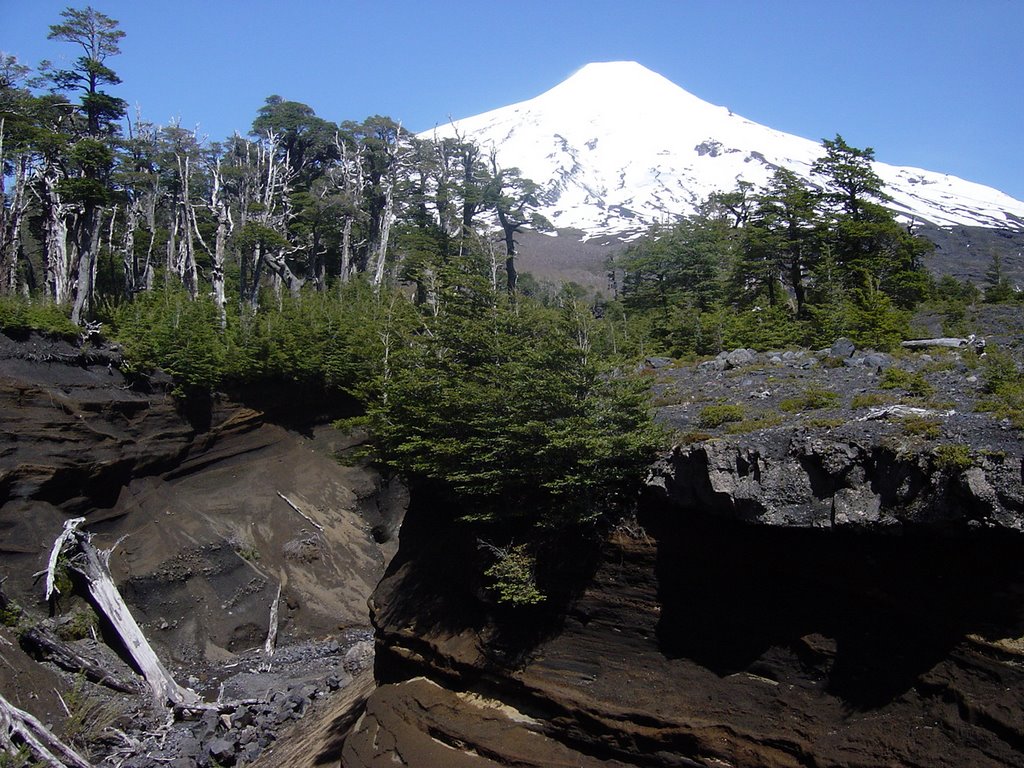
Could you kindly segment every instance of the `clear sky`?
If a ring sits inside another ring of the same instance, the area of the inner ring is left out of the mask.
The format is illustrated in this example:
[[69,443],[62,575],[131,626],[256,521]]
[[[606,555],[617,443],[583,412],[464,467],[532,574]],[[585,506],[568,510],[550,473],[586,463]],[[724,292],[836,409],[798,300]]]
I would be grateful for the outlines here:
[[[311,105],[321,117],[336,121],[385,114],[416,130],[534,97],[590,61],[636,60],[699,97],[774,128],[817,140],[840,132],[853,146],[874,146],[878,160],[954,174],[1024,199],[1024,0],[517,0],[513,2],[454,0],[92,0],[93,7],[118,20],[126,34],[121,55],[107,62],[124,80],[114,91],[151,121],[164,124],[174,118],[215,140],[247,130],[266,96],[275,94]],[[49,25],[58,22],[67,0],[0,0],[0,49],[31,65],[43,58],[70,62],[78,54],[70,45],[46,40]]]

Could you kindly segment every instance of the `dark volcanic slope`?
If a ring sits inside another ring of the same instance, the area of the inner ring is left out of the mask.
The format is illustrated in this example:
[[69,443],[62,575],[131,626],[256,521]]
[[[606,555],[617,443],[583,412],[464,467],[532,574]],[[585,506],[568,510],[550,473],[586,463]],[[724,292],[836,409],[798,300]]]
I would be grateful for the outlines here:
[[[368,469],[341,466],[333,455],[348,446],[338,431],[307,426],[303,434],[268,423],[259,411],[219,398],[178,401],[166,380],[140,390],[120,374],[116,350],[88,348],[33,335],[16,340],[0,333],[0,580],[4,592],[23,609],[18,627],[0,627],[0,693],[65,732],[64,711],[56,695],[94,706],[95,741],[79,732],[79,743],[93,748],[96,764],[151,768],[158,765],[210,765],[213,753],[221,766],[254,758],[284,723],[299,717],[312,700],[338,689],[367,668],[372,657],[366,602],[396,544],[388,541],[405,507],[404,490]],[[148,695],[117,696],[51,664],[32,661],[19,646],[19,635],[39,623],[123,678],[135,675],[115,653],[106,628],[71,583],[51,607],[45,603],[39,574],[65,521],[80,514],[98,547],[112,548],[110,567],[132,613],[165,665],[181,684],[194,688],[205,700],[249,700],[224,720],[217,715],[164,728],[167,713],[153,708]],[[101,733],[108,720],[139,741],[129,748]],[[277,650],[268,656],[263,649],[279,594]]]
[[937,249],[926,259],[926,266],[936,275],[951,275],[961,280],[966,279],[980,285],[985,283],[986,272],[992,265],[993,256],[998,254],[1002,259],[1002,266],[1006,276],[1014,284],[1024,288],[1024,230],[993,229],[976,227],[939,228],[928,226],[916,231],[934,243]]

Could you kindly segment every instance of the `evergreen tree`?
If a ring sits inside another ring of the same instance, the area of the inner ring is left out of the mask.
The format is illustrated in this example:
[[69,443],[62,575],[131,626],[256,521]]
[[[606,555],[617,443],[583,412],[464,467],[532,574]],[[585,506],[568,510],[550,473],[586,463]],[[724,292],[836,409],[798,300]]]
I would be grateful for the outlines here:
[[838,134],[835,139],[822,141],[827,153],[814,164],[812,172],[823,177],[826,188],[821,197],[828,207],[823,212],[828,230],[828,238],[847,287],[858,291],[867,279],[878,280],[880,288],[902,307],[910,307],[924,298],[930,286],[921,261],[932,246],[899,225],[892,214],[880,204],[891,199],[883,190],[884,184],[872,167],[875,152],[870,148],[862,150],[849,146]]
[[[772,289],[776,281],[782,279],[792,292],[798,317],[805,317],[806,295],[806,281],[815,268],[819,257],[819,222],[816,209],[818,198],[792,171],[779,167],[757,199],[756,209],[744,241],[744,262],[761,265],[763,280],[768,289],[770,306],[778,303]],[[748,267],[756,275],[756,270]]]
[[115,157],[115,139],[119,131],[118,121],[125,113],[125,101],[102,90],[102,86],[120,84],[120,78],[105,63],[109,57],[120,53],[119,42],[126,34],[119,29],[117,21],[88,6],[82,10],[68,8],[62,12],[63,22],[51,26],[49,38],[77,45],[83,52],[71,69],[57,69],[45,61],[40,68],[57,90],[80,94],[80,112],[84,119],[84,125],[71,124],[67,155],[61,169],[61,177],[55,186],[52,204],[58,208],[71,204],[81,211],[71,219],[73,258],[69,264],[69,282],[73,289],[72,322],[82,323],[89,314],[94,291],[104,209],[114,199],[111,181]]
[[395,345],[381,399],[370,407],[371,420],[384,460],[415,478],[455,495],[464,518],[526,528],[572,526],[628,504],[656,442],[647,412],[645,384],[605,370],[591,350],[588,310],[571,301],[559,313],[523,298],[514,305],[492,288],[486,274],[469,264],[448,271],[442,312],[427,320],[427,330]]

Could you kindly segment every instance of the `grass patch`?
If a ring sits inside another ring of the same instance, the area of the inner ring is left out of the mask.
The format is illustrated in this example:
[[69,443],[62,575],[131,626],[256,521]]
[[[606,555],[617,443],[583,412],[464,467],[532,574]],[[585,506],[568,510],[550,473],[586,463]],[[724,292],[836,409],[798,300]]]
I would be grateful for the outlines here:
[[961,472],[974,464],[968,445],[948,443],[937,446],[933,451],[932,456],[935,467],[941,471],[953,473]]
[[667,387],[664,391],[657,395],[652,400],[652,406],[657,407],[676,405],[680,404],[684,398],[683,394],[673,387]]
[[889,405],[893,403],[894,399],[890,396],[880,393],[861,393],[854,396],[851,401],[851,409],[861,409],[880,406]]
[[719,404],[706,406],[700,413],[697,420],[698,425],[706,429],[717,427],[730,422],[738,422],[743,420],[744,416],[744,408],[740,405]]
[[731,434],[742,434],[769,428],[777,425],[783,422],[784,418],[780,414],[773,412],[767,412],[754,418],[728,423],[725,428],[726,433]]
[[907,416],[900,420],[903,431],[909,436],[919,436],[928,439],[938,439],[941,435],[941,420],[920,416]]
[[925,398],[934,393],[934,387],[927,381],[922,373],[907,371],[900,368],[892,367],[885,371],[879,384],[880,388],[890,390],[901,390],[912,396]]
[[815,417],[807,420],[807,426],[820,429],[834,429],[846,423],[846,420],[840,417]]
[[838,393],[818,387],[810,387],[798,396],[783,399],[778,406],[780,410],[791,413],[833,407],[837,404],[839,397]]
[[682,445],[689,445],[706,441],[712,439],[714,436],[710,433],[698,431],[689,431],[679,436],[678,443]]

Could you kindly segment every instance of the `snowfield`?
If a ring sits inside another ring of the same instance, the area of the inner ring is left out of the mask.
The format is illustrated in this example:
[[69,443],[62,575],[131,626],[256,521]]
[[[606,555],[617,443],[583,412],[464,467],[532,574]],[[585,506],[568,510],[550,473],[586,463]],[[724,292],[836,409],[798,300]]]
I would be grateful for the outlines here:
[[[558,228],[580,229],[589,237],[638,234],[654,224],[694,213],[712,191],[731,191],[741,179],[761,187],[781,165],[814,185],[820,181],[810,173],[812,163],[824,153],[819,143],[763,126],[696,97],[636,62],[608,62],[587,64],[562,83],[532,99],[438,127],[420,136],[451,137],[457,135],[476,140],[488,152],[493,146],[502,167],[516,167],[543,188],[541,212]],[[889,206],[903,218],[943,226],[960,225],[1024,229],[1024,203],[995,189],[937,172],[877,163],[873,164],[893,199]]]

